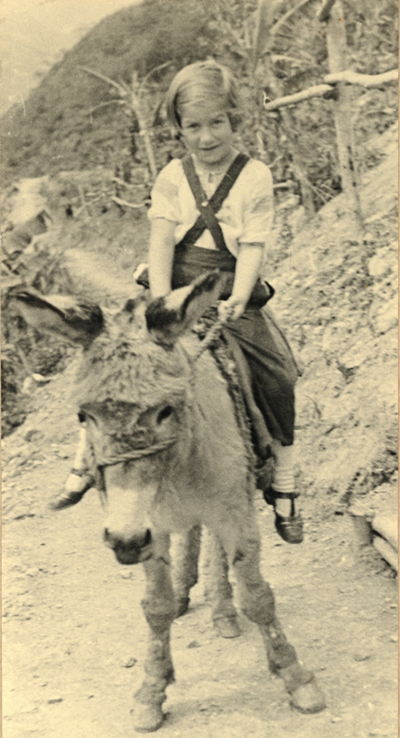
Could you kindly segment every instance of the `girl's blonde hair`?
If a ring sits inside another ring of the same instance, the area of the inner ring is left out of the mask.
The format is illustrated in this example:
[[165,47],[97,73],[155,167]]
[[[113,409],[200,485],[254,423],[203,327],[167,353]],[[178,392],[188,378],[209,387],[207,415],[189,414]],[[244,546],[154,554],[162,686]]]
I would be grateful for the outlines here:
[[171,82],[166,98],[167,112],[170,122],[179,130],[181,126],[182,109],[185,104],[201,100],[217,100],[221,102],[221,107],[226,109],[233,131],[235,131],[242,120],[242,107],[238,85],[231,71],[226,67],[212,60],[193,63],[180,70]]

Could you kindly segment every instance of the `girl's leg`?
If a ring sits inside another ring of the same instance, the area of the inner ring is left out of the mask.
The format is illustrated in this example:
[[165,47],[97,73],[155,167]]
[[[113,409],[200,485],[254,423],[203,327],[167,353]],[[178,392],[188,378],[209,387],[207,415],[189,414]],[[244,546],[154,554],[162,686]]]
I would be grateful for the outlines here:
[[64,488],[50,503],[50,507],[55,510],[69,507],[79,502],[87,490],[94,485],[94,479],[89,470],[86,457],[87,447],[86,427],[81,421],[78,446],[74,459],[73,467],[65,483]]
[[[267,502],[274,506],[277,531],[286,542],[299,543],[303,540],[302,521],[295,508],[295,499],[298,495],[294,487],[293,460],[293,451],[295,408],[294,386],[298,375],[297,369],[289,348],[273,322],[259,310],[249,310],[239,320],[227,324],[225,331],[229,331],[228,346],[233,336],[239,345],[247,364],[250,377],[250,389],[264,425],[268,430],[276,465],[273,483],[268,480],[263,481],[260,474],[258,482]],[[245,388],[241,382],[255,437],[257,450],[263,447],[263,436],[258,431],[248,401]],[[240,355],[236,360],[240,366]]]
[[[293,458],[293,446],[284,446],[274,438],[272,441],[272,449],[275,460],[275,465],[272,484],[273,491],[285,493],[293,493],[295,490],[294,481]],[[279,498],[276,501],[276,511],[280,514],[286,516],[290,516],[291,499]]]
[[288,543],[301,543],[303,539],[303,525],[301,515],[297,512],[295,500],[298,495],[295,489],[293,462],[293,446],[284,446],[274,438],[272,441],[272,449],[275,461],[275,465],[272,482],[270,488],[264,491],[264,496],[268,504],[273,504],[276,517],[276,526],[279,533]]

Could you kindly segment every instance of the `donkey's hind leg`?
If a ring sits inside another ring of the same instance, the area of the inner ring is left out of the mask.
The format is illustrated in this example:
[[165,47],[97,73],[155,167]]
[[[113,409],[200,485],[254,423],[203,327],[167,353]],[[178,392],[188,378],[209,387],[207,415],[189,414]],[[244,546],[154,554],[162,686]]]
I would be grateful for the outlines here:
[[173,546],[173,581],[176,604],[176,617],[180,617],[187,612],[190,600],[190,590],[198,581],[198,564],[200,552],[201,540],[201,530],[200,526],[196,526],[183,535],[179,535],[174,541]]
[[317,686],[312,672],[308,671],[299,663],[294,647],[289,643],[275,614],[275,603],[274,596],[269,584],[262,579],[259,566],[260,543],[258,536],[242,540],[241,544],[234,553],[233,559],[237,580],[239,598],[242,610],[247,617],[258,625],[263,638],[266,649],[270,671],[282,677],[292,705],[302,712],[311,713],[318,712],[325,708],[325,700],[323,694]]
[[207,594],[211,603],[213,624],[216,630],[219,635],[225,638],[233,638],[239,636],[241,632],[238,622],[237,613],[233,601],[233,592],[228,576],[228,561],[225,551],[216,535],[205,529],[204,541],[206,548],[206,557],[205,566],[207,574]]

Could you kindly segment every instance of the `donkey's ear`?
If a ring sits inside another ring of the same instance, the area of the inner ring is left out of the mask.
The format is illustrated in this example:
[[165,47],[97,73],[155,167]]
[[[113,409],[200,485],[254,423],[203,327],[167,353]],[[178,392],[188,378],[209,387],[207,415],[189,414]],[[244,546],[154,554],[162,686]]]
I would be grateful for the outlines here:
[[17,292],[13,297],[18,311],[29,325],[41,332],[52,332],[73,343],[88,346],[95,337],[101,332],[103,325],[103,315],[100,308],[96,304],[82,301],[70,296],[55,295],[43,297],[32,290]]
[[215,270],[198,278],[188,286],[173,291],[167,296],[153,300],[149,305],[146,311],[146,317],[147,327],[155,341],[165,345],[172,345],[190,326],[196,322],[208,307],[215,303],[219,296],[222,284],[222,279],[219,271]]

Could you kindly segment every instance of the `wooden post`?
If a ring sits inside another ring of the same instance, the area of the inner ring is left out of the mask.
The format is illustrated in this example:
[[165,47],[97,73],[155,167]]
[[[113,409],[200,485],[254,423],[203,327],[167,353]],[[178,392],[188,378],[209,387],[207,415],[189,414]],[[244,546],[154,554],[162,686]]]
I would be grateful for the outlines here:
[[[337,82],[338,95],[334,107],[334,117],[337,140],[342,186],[349,208],[352,213],[356,230],[359,234],[362,229],[362,221],[361,206],[357,181],[356,166],[354,151],[354,140],[351,118],[351,100],[352,94],[351,87],[342,82]],[[341,0],[336,0],[332,6],[332,1],[325,4],[330,6],[327,15],[327,43],[330,73],[335,74],[346,70],[347,49],[345,24],[342,4]]]

